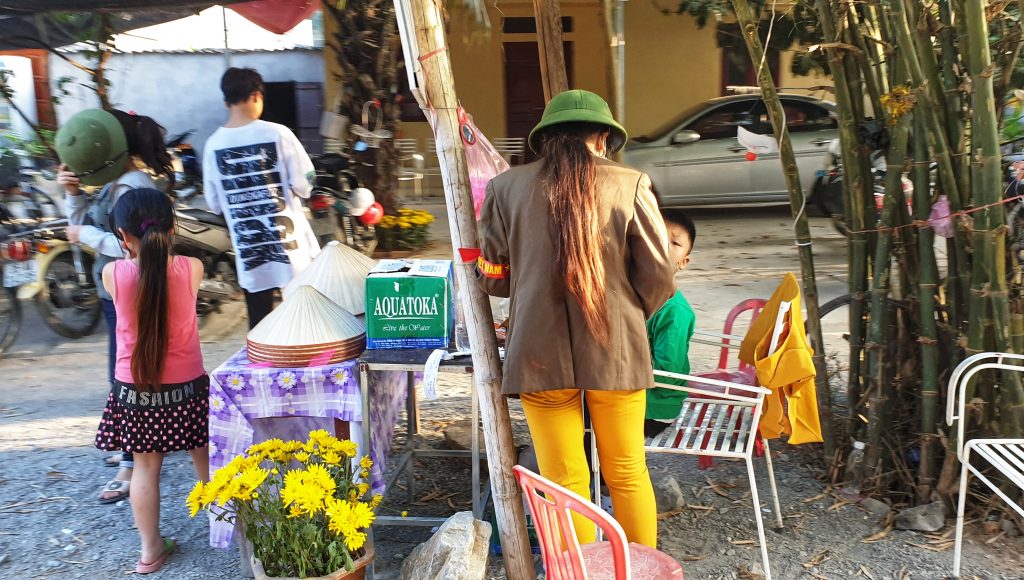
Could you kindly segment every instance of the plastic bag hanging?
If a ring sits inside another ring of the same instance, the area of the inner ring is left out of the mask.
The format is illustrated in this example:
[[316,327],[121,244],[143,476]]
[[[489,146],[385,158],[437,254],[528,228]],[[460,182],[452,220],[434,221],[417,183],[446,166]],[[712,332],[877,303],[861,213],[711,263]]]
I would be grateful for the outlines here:
[[[482,206],[486,193],[487,184],[495,177],[510,168],[509,164],[475,125],[471,117],[461,105],[457,111],[459,123],[459,131],[466,153],[475,218],[479,219]],[[430,108],[427,115],[431,126],[435,128],[436,114],[434,109]]]

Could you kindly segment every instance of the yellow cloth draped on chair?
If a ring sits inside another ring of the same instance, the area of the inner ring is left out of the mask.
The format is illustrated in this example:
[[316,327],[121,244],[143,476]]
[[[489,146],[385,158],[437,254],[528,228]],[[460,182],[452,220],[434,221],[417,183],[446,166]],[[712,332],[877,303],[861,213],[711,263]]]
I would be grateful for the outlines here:
[[[752,323],[741,345],[740,359],[754,366],[759,383],[774,392],[765,398],[759,431],[764,438],[773,439],[789,433],[789,444],[822,442],[821,428],[818,412],[815,381],[815,370],[812,359],[813,351],[807,339],[801,306],[801,291],[795,276],[788,272],[783,281],[773,294],[759,315]],[[774,353],[769,351],[780,309],[786,301],[791,305],[784,318],[785,323]]]

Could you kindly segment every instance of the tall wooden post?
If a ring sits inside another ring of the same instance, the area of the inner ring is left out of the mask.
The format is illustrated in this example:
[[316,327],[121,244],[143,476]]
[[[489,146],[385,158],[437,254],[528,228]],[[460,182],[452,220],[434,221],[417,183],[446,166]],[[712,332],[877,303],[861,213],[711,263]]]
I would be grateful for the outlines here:
[[534,0],[539,56],[545,101],[549,101],[554,96],[569,89],[565,63],[560,7],[559,0]]
[[[477,248],[479,244],[465,151],[460,134],[458,103],[444,31],[444,22],[438,0],[396,0],[396,10],[403,11],[402,20],[414,28],[420,68],[417,73],[421,94],[421,104],[429,118],[431,107],[436,114],[434,130],[449,219],[453,249],[458,265],[455,270],[472,350],[475,386],[479,398],[491,487],[507,576],[511,579],[528,579],[536,576],[525,526],[525,513],[519,488],[513,474],[514,446],[507,401],[501,394],[502,369],[493,325],[489,299],[476,284],[471,264],[462,264],[456,253],[459,248]],[[403,35],[410,34],[407,27],[400,31]]]
[[[794,222],[793,226],[801,264],[802,282],[807,312],[808,335],[815,344],[823,346],[817,288],[805,197],[799,179],[799,175],[791,140],[786,129],[784,113],[769,67],[760,67],[758,71],[758,81],[779,145],[779,154],[786,179]],[[835,452],[835,444],[832,434],[832,407],[823,349],[819,348],[814,354],[818,403],[826,461],[830,461]],[[731,0],[754,67],[763,62],[764,50],[758,34],[758,24],[754,12],[746,0]]]

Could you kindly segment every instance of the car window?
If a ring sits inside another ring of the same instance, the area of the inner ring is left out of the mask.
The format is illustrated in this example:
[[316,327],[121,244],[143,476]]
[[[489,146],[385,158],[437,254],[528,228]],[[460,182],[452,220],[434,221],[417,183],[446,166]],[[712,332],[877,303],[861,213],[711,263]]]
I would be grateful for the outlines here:
[[717,108],[689,124],[686,129],[699,133],[702,141],[710,139],[735,138],[737,134],[737,126],[741,126],[750,131],[758,132],[758,119],[764,115],[764,107],[760,100],[746,100],[725,105]]
[[837,128],[837,122],[829,113],[827,109],[810,103],[793,101],[783,102],[783,106],[788,130],[792,133],[817,131]]

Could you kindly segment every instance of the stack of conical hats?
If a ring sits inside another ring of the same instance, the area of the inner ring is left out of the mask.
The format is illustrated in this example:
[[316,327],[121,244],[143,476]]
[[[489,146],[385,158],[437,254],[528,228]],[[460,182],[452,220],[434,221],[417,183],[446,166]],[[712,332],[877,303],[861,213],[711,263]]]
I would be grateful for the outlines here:
[[294,290],[286,300],[262,320],[247,336],[248,358],[253,362],[269,363],[276,367],[304,367],[315,361],[319,364],[329,364],[356,358],[366,349],[366,330],[365,323],[326,297],[310,285],[304,285]]
[[376,262],[355,250],[340,244],[335,240],[326,245],[314,261],[300,274],[293,279],[282,291],[285,301],[299,288],[304,285],[309,285],[355,316],[365,314],[365,280],[369,271],[375,266]]

